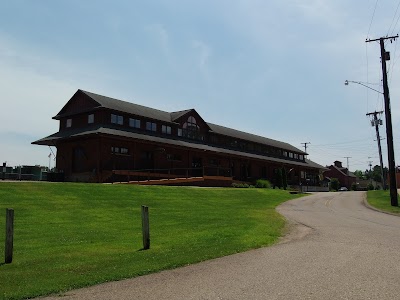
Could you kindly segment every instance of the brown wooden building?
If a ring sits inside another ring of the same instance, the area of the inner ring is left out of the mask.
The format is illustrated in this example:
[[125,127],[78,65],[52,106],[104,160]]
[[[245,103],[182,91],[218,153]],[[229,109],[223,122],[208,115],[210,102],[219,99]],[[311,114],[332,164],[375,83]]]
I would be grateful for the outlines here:
[[352,186],[356,181],[357,177],[351,172],[346,168],[342,167],[342,162],[338,161],[334,161],[334,165],[329,166],[326,171],[322,174],[326,177],[331,178],[337,178],[339,182],[341,187],[345,187],[351,190]]
[[175,112],[167,112],[103,96],[79,89],[53,119],[59,120],[59,131],[32,144],[57,146],[57,158],[56,165],[59,172],[63,172],[67,181],[104,182],[114,180],[116,176],[127,176],[131,179],[142,177],[161,178],[217,176],[241,181],[252,182],[259,178],[265,178],[273,182],[277,168],[285,168],[289,184],[296,185],[303,184],[318,185],[323,167],[305,158],[306,153],[286,143],[247,133],[207,122],[193,109]]

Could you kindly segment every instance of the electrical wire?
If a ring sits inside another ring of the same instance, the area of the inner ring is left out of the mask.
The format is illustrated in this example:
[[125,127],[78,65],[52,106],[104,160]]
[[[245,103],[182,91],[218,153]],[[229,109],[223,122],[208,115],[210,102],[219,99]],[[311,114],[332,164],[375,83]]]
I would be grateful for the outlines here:
[[371,28],[374,18],[377,6],[379,0],[377,0],[375,4],[375,5],[372,16],[371,21],[369,26],[367,36],[367,40],[369,37],[369,35]]
[[[395,26],[394,27],[393,24],[395,19],[400,5],[400,0],[396,8],[395,13],[392,20],[391,24],[388,31],[387,36],[392,35],[393,35],[394,31],[395,27],[396,29],[397,23],[399,21],[400,13],[399,16],[397,19]],[[390,32],[391,28],[392,29],[392,25],[393,27],[393,29],[391,33]]]

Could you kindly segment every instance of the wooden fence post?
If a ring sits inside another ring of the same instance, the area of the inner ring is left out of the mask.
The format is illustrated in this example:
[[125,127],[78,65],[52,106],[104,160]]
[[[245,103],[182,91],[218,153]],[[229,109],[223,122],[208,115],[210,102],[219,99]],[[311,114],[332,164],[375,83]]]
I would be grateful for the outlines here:
[[147,206],[142,205],[142,226],[143,244],[143,249],[145,250],[150,249],[150,237],[149,218],[149,211]]
[[14,222],[14,210],[12,209],[6,209],[6,228],[5,249],[5,263],[7,264],[12,262],[13,254],[13,242]]

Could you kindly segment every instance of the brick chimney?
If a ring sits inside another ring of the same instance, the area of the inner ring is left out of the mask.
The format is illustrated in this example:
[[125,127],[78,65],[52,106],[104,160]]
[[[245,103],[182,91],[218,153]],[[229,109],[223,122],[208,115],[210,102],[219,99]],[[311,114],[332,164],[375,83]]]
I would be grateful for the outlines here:
[[344,168],[342,166],[342,162],[338,161],[335,161],[334,164],[337,168]]

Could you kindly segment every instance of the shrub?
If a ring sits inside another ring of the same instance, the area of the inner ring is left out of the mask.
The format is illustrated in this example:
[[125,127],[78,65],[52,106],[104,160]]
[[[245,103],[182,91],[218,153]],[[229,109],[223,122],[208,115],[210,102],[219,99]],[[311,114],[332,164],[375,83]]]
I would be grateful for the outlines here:
[[255,186],[251,186],[246,183],[232,183],[232,187],[237,188],[246,188],[253,187]]
[[271,183],[267,180],[262,179],[258,179],[256,182],[255,187],[258,188],[271,188]]
[[282,168],[282,181],[284,190],[286,190],[288,185],[287,178],[287,173],[285,168]]
[[331,189],[337,191],[339,188],[339,180],[336,178],[332,178],[331,181],[330,185]]
[[369,183],[367,187],[368,190],[374,190],[374,187],[372,183]]
[[277,169],[276,172],[275,177],[276,175],[276,186],[280,189],[283,185],[283,178],[282,169]]
[[381,188],[381,186],[380,185],[376,185],[375,190],[380,190]]
[[351,188],[351,190],[356,191],[357,189],[357,184],[356,183],[352,183]]

